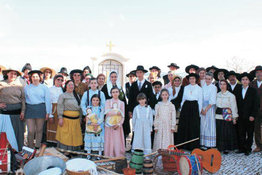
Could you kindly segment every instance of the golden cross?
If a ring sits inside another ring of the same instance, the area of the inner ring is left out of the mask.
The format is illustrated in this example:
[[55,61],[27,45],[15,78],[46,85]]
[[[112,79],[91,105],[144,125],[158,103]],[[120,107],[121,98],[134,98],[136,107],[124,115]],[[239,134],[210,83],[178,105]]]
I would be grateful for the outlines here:
[[113,44],[112,45],[112,41],[108,41],[110,42],[105,46],[109,47],[109,51],[111,52],[112,51],[112,47],[116,46]]

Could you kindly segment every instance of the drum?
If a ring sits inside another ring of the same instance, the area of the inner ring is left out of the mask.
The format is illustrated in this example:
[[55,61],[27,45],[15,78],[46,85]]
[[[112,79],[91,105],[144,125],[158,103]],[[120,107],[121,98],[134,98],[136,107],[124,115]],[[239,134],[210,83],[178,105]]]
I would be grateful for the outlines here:
[[203,171],[201,161],[199,156],[195,155],[184,155],[183,157],[182,155],[179,161],[180,174],[183,175],[198,175],[200,171],[202,175],[202,169]]
[[54,123],[50,123],[48,120],[47,125],[47,140],[48,142],[52,142],[57,143],[56,138],[55,140],[56,136],[56,132],[58,124],[57,108],[57,104],[54,104],[53,102],[52,107],[53,111],[52,112]]
[[93,162],[87,159],[81,158],[75,158],[66,162],[66,170],[68,175],[93,175],[97,174],[96,164]]
[[143,150],[135,149],[132,155],[132,157],[130,163],[130,167],[136,169],[136,174],[140,174],[142,171],[144,159],[144,154]]

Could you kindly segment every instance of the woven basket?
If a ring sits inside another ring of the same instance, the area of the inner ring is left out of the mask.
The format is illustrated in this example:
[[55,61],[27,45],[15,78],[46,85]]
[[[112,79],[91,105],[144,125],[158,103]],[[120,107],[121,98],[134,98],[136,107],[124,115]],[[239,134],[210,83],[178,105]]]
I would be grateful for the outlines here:
[[71,171],[66,169],[68,175],[92,175],[88,172],[90,171],[77,172]]

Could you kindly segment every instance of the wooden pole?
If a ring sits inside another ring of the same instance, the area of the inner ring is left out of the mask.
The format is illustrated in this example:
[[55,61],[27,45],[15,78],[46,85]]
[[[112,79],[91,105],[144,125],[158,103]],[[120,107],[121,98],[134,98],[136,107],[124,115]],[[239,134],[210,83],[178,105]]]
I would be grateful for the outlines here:
[[102,170],[114,175],[121,175],[119,174],[114,172],[99,166],[96,167],[101,170]]

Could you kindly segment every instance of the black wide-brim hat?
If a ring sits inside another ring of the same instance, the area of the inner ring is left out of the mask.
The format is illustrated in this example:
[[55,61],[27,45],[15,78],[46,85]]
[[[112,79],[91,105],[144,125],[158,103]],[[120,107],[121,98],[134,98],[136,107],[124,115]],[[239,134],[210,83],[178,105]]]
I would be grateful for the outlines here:
[[197,82],[199,78],[199,75],[195,73],[191,73],[185,77],[189,80],[190,77],[195,77]]
[[189,73],[189,70],[192,68],[194,68],[196,71],[200,68],[197,66],[192,64],[188,66],[185,68],[186,73]]
[[212,69],[214,69],[216,71],[218,68],[216,66],[212,65],[211,67],[207,67],[206,70],[208,72]]
[[245,72],[243,73],[238,75],[237,78],[241,83],[241,79],[244,77],[248,77],[248,78],[251,82],[254,78],[254,76],[249,73]]
[[216,81],[220,81],[218,79],[218,73],[220,72],[224,72],[224,76],[226,76],[223,78],[227,79],[227,77],[228,71],[226,69],[220,68],[222,69],[217,69],[214,73],[214,77]]
[[237,77],[239,74],[232,70],[228,72],[226,76],[228,78],[230,78],[228,77],[232,75]]
[[58,73],[65,74],[67,76],[68,76],[68,72],[66,67],[62,67]]
[[79,69],[75,69],[71,71],[70,74],[71,75],[75,74],[73,73],[78,73],[82,74],[83,71]]
[[134,71],[130,71],[127,75],[126,73],[126,77],[130,77],[128,76],[132,75],[136,76],[136,70],[132,70]]
[[255,69],[250,72],[251,75],[255,77],[256,73],[256,71],[262,71],[262,66],[256,66]]
[[150,72],[152,69],[155,69],[159,71],[162,70],[160,68],[156,66],[153,66],[149,68]]
[[172,63],[166,67],[176,67],[176,69],[177,69],[181,68],[175,63]]
[[39,74],[39,75],[43,74],[43,72],[39,70],[32,70],[27,74],[31,75],[35,73]]
[[138,65],[135,71],[144,71],[142,72],[147,73],[148,71],[144,69],[145,68],[141,65]]

